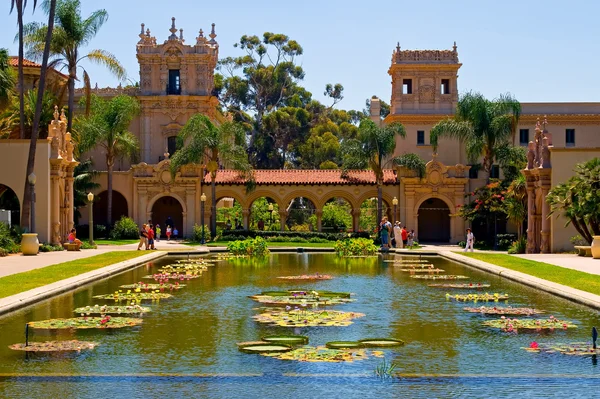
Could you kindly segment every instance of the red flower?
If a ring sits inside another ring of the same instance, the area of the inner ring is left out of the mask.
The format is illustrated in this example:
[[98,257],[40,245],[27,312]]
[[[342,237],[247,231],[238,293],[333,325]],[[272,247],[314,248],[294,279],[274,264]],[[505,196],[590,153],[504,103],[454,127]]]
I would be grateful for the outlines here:
[[532,349],[538,349],[539,347],[538,343],[536,341],[532,341],[534,342],[531,342],[530,347]]

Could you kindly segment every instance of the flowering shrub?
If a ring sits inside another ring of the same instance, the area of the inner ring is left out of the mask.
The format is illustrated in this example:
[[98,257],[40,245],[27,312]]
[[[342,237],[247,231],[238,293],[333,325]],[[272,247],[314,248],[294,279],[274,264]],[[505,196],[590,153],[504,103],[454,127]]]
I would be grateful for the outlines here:
[[110,239],[135,239],[139,237],[139,230],[138,226],[133,219],[123,216],[115,223],[110,235]]
[[[202,226],[194,223],[191,239],[194,242],[201,242],[202,240]],[[204,226],[204,238],[206,242],[210,241],[211,239],[211,234],[209,226],[205,225]]]
[[494,213],[503,214],[504,212],[503,203],[505,199],[506,189],[502,185],[500,181],[495,181],[477,189],[469,194],[472,197],[476,198],[470,203],[458,208],[457,215],[467,220],[472,221],[479,218],[484,218],[489,215]]
[[270,252],[267,246],[267,241],[261,237],[257,237],[253,239],[250,238],[242,241],[238,240],[238,241],[229,242],[227,246],[228,251],[234,255],[260,256],[264,256],[269,255]]
[[378,252],[378,248],[373,242],[373,240],[365,238],[357,238],[353,239],[349,239],[341,240],[337,241],[334,245],[334,250],[338,256],[369,256],[374,255]]

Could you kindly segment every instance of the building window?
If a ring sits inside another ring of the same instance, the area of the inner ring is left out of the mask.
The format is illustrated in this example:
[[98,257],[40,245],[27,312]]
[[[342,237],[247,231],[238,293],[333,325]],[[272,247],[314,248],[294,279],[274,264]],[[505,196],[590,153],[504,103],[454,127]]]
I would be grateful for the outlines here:
[[519,132],[519,141],[521,146],[527,146],[529,142],[529,129],[520,129]]
[[575,129],[566,129],[565,136],[565,142],[567,147],[574,146],[575,146]]
[[477,179],[478,177],[478,172],[479,168],[474,165],[470,165],[471,167],[469,170],[469,178],[472,179]]
[[499,179],[500,177],[499,170],[499,166],[497,165],[492,165],[492,167],[490,173],[490,178]]
[[181,94],[180,79],[180,71],[178,70],[169,70],[169,78],[167,88],[167,94],[170,95],[177,95]]
[[418,131],[417,132],[417,145],[424,145],[425,143],[425,132],[420,130]]
[[448,79],[442,79],[441,82],[441,86],[440,88],[441,94],[450,94],[450,80]]
[[403,94],[412,94],[412,79],[403,79]]
[[171,157],[176,152],[177,148],[177,136],[171,136],[167,138],[167,150]]

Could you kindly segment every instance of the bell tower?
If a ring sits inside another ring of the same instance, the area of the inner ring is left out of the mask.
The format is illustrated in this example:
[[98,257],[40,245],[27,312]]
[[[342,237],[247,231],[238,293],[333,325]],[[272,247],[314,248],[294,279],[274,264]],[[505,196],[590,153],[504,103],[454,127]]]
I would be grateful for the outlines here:
[[453,114],[456,108],[458,100],[457,80],[458,69],[463,65],[459,63],[456,42],[451,50],[401,50],[399,42],[392,56],[392,63],[388,72],[392,79],[391,114]]

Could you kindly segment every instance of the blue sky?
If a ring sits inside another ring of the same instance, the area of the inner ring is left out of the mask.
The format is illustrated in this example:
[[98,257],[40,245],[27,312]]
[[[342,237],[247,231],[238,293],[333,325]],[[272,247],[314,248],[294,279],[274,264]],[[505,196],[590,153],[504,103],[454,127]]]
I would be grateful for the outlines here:
[[[241,54],[232,45],[244,34],[261,34],[266,31],[283,33],[298,41],[305,49],[300,61],[306,72],[304,85],[317,99],[324,100],[322,94],[326,83],[343,83],[346,97],[338,106],[345,109],[362,109],[366,98],[374,94],[389,102],[391,89],[388,69],[397,40],[404,49],[450,49],[453,41],[457,42],[460,61],[464,64],[459,72],[459,91],[476,90],[491,98],[508,91],[522,102],[575,102],[600,101],[598,93],[599,79],[600,2],[584,1],[513,0],[497,1],[381,1],[376,2],[331,0],[295,2],[252,1],[132,0],[110,0],[98,1],[82,0],[84,16],[103,6],[111,16],[89,47],[109,50],[121,60],[133,80],[139,80],[139,71],[135,55],[135,49],[141,22],[145,23],[160,43],[167,39],[172,15],[177,18],[177,28],[184,28],[184,38],[191,43],[201,27],[206,32],[210,30],[210,23],[215,22],[221,58]],[[9,1],[4,1],[0,7],[0,47],[7,47],[12,54],[17,54],[17,46],[12,40],[16,31],[16,14],[9,14]],[[115,86],[119,83],[99,66],[86,65],[92,81],[100,86]],[[32,15],[30,9],[26,13],[26,21],[46,19],[40,8]]]

